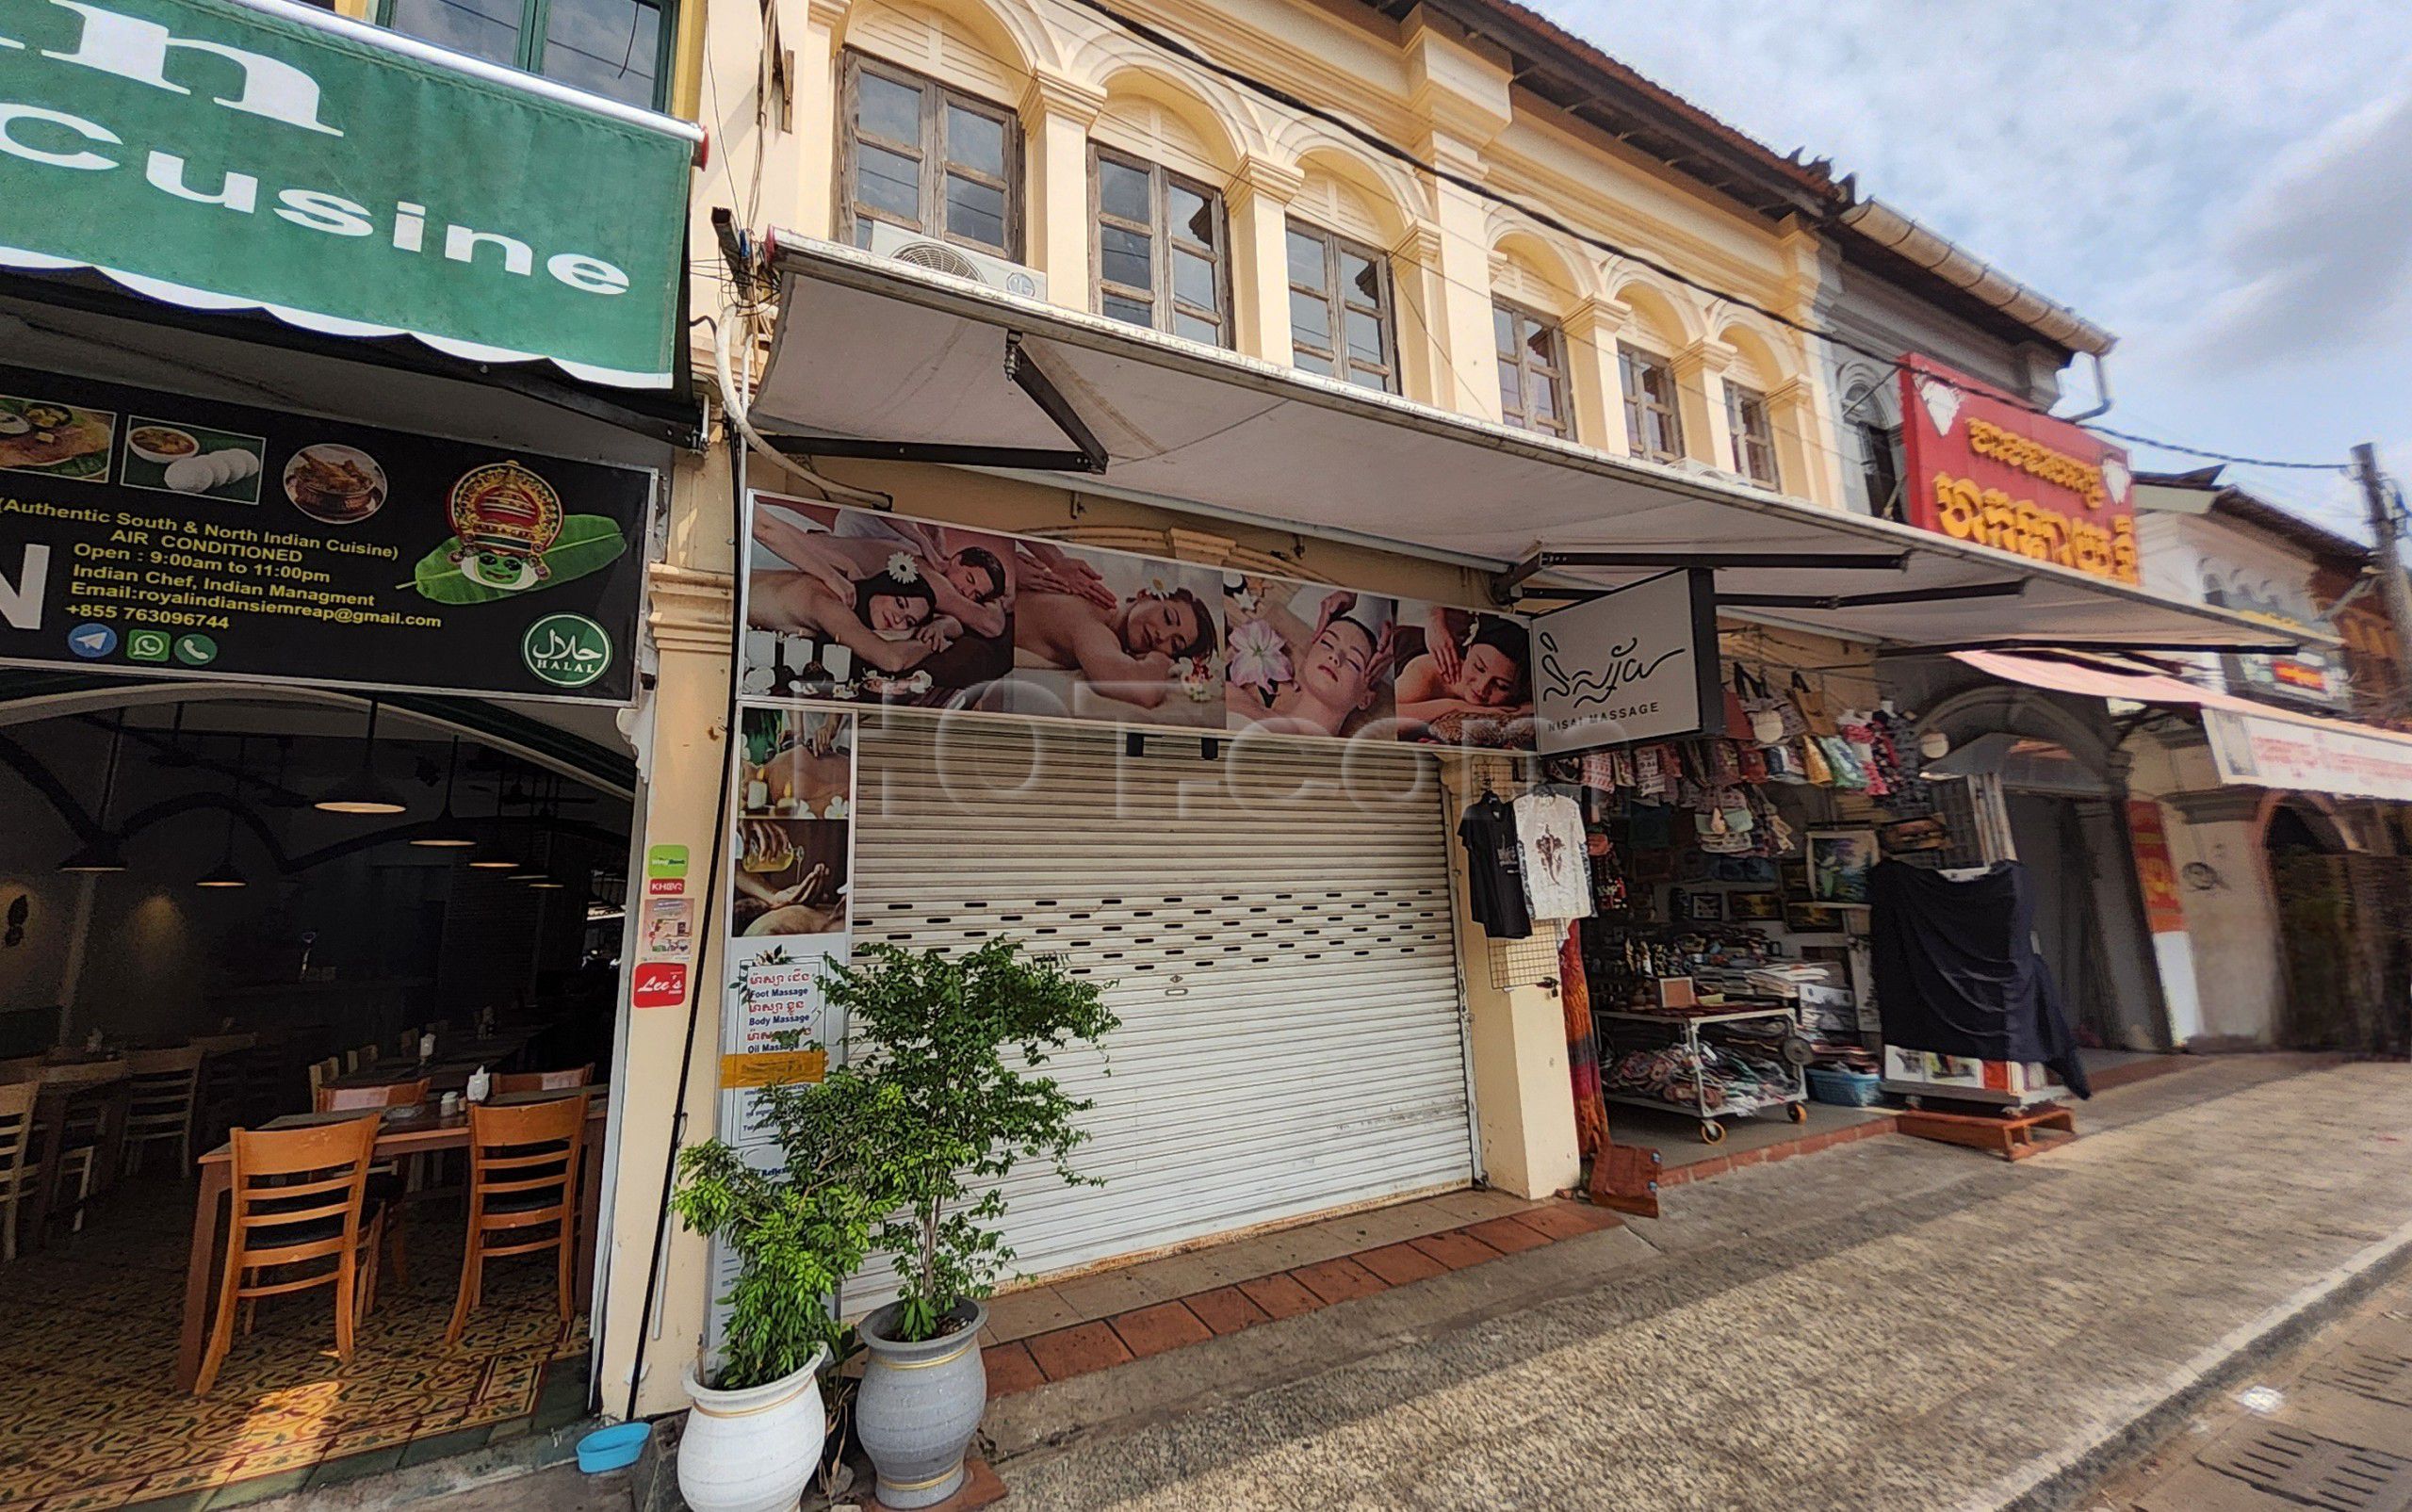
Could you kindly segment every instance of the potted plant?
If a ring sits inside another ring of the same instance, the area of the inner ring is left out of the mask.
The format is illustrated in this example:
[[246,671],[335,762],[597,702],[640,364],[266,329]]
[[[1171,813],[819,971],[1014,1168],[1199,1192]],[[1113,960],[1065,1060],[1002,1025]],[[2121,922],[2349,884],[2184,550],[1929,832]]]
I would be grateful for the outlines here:
[[853,1416],[856,1438],[873,1463],[883,1506],[916,1509],[944,1501],[962,1486],[964,1455],[986,1407],[986,1378],[978,1339],[987,1317],[982,1303],[1013,1256],[998,1228],[1007,1206],[1000,1182],[1027,1161],[1045,1161],[1067,1182],[1081,1182],[1068,1159],[1085,1136],[1074,1121],[1091,1104],[1067,1095],[1042,1068],[1067,1046],[1094,1044],[1118,1025],[1096,984],[1073,975],[1057,957],[1032,956],[1017,942],[997,938],[964,955],[874,945],[833,976],[827,995],[848,1016],[859,1053],[851,1068],[873,1085],[870,1110],[882,1133],[866,1157],[876,1165],[876,1185],[896,1199],[872,1231],[872,1249],[891,1257],[900,1289],[897,1300],[864,1318],[856,1329],[868,1357]]
[[715,1140],[683,1149],[673,1204],[686,1227],[720,1239],[740,1261],[724,1338],[713,1358],[688,1366],[683,1382],[693,1405],[678,1451],[678,1489],[694,1512],[791,1512],[820,1463],[829,1426],[816,1374],[837,1355],[842,1330],[828,1298],[867,1259],[872,1227],[894,1203],[867,1180],[861,1152],[877,1130],[868,1114],[876,1090],[840,1067],[825,1082],[774,1085],[759,1090],[758,1114],[775,1133],[767,1162]]

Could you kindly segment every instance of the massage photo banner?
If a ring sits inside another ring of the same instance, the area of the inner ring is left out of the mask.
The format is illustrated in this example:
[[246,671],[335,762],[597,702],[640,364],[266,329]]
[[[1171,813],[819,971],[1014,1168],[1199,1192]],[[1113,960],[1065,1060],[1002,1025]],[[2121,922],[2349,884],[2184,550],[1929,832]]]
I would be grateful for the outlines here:
[[760,493],[749,494],[741,695],[746,702],[837,702],[1079,721],[1222,734],[1245,732],[1527,751],[1535,744],[1531,632],[1522,618]]

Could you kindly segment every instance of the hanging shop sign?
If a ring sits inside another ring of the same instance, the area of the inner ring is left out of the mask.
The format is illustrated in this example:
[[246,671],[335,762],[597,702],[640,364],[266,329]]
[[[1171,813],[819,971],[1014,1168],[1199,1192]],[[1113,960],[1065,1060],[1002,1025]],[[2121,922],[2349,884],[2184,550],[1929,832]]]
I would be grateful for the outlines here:
[[2127,802],[2127,826],[2149,930],[2153,934],[2185,934],[2186,923],[2178,879],[2158,800],[2131,799]]
[[623,704],[631,696],[642,568],[641,531],[656,481],[652,473],[0,366],[0,663],[152,675],[219,676]]
[[2202,716],[2215,767],[2222,783],[2412,803],[2412,739],[2340,723],[2269,718],[2226,708],[2204,707]]
[[653,389],[671,383],[690,169],[701,136],[696,127],[486,64],[288,0],[23,0],[0,13],[0,205],[41,205],[0,227],[0,267],[40,270],[94,268],[140,294],[204,310],[262,309],[296,326],[342,336],[412,335],[446,352],[482,363],[547,359],[580,379]]
[[1713,573],[1677,569],[1535,619],[1531,626],[1536,656],[1538,750],[1549,754],[1699,733],[1723,735],[1723,703],[1717,648]]
[[741,693],[747,697],[853,702],[1224,733],[1243,733],[1531,750],[1534,732],[1532,642],[1521,618],[774,496],[752,496]]
[[1924,529],[2125,583],[2140,583],[2130,472],[2127,453],[2073,423],[2043,415],[1978,381],[1914,353],[1901,359],[1901,409],[1910,522]]

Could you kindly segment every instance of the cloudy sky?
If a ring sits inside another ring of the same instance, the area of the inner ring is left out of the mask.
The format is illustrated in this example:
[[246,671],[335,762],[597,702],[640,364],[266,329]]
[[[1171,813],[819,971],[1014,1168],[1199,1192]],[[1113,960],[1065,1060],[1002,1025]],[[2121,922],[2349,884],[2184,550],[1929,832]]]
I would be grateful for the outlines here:
[[[2117,405],[2104,423],[2214,450],[2270,457],[2342,460],[2354,442],[2376,441],[2388,470],[2412,479],[2412,8],[2371,0],[1698,0],[1677,7],[1538,0],[1551,17],[1782,152],[1805,146],[1878,196],[2120,334],[2109,366]],[[2357,494],[2327,474],[2230,473],[2267,496],[2359,534]],[[2143,465],[2184,466],[2186,458],[2139,452]]]

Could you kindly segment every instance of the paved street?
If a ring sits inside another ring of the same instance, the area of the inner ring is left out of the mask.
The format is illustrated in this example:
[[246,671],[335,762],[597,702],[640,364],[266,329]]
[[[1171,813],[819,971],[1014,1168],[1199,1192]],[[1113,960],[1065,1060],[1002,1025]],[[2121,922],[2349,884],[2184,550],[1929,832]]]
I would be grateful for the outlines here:
[[2236,1390],[2220,1392],[2129,1470],[2109,1479],[2079,1503],[2079,1512],[2297,1512],[2317,1484],[2354,1506],[2401,1506],[2412,1492],[2412,1277],[2397,1276],[2356,1308],[2249,1374]]
[[1882,1138],[1673,1192],[1667,1215],[996,1403],[988,1425],[1017,1506],[1052,1508],[1556,1507],[1843,1509],[1996,1507],[2038,1491],[2065,1505],[2102,1468],[2086,1456],[2169,1433],[2172,1398],[2210,1390],[2205,1374],[2412,1243],[2412,1067],[2262,1057],[2214,1062],[2107,1094],[2083,1111],[2081,1142],[2017,1167],[1904,1138]]

